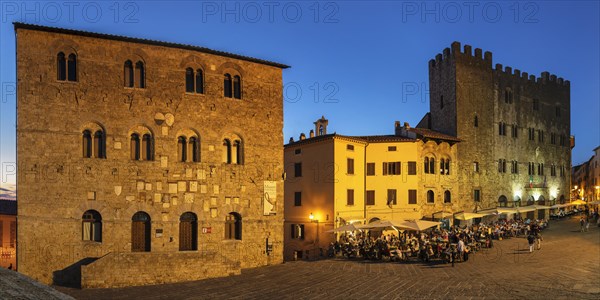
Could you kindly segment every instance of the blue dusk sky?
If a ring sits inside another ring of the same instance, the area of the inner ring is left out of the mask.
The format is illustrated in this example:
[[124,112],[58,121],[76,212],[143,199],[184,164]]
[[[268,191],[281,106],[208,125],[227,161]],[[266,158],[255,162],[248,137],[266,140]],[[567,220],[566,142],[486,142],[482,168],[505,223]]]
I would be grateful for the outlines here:
[[392,134],[395,120],[415,125],[429,109],[428,78],[428,62],[455,40],[493,53],[493,64],[499,63],[538,76],[545,71],[571,81],[571,134],[576,137],[576,146],[573,150],[573,165],[586,161],[600,142],[600,9],[598,1],[487,2],[483,1],[432,2],[400,1],[355,1],[333,2],[298,1],[294,2],[197,1],[64,1],[7,1],[1,0],[0,59],[2,90],[0,106],[0,156],[3,184],[14,182],[16,152],[15,50],[13,21],[195,45],[283,63],[293,67],[283,71],[284,91],[284,141],[310,130],[313,122],[322,115],[329,119],[329,131],[350,135]]

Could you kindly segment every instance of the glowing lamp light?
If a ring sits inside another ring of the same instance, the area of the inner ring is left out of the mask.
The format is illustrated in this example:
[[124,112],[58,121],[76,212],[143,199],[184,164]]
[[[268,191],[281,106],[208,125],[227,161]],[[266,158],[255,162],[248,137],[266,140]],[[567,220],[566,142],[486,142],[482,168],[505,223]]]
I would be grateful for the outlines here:
[[521,198],[522,191],[520,190],[516,190],[514,193],[514,197],[516,200],[517,196],[519,198]]
[[311,221],[314,220],[314,216],[313,213],[310,213],[309,218]]

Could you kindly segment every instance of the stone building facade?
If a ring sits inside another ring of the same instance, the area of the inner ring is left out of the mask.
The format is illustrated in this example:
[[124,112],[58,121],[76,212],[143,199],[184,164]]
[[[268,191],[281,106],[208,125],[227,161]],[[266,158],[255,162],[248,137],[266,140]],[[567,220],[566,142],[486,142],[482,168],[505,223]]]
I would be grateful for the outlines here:
[[369,136],[348,136],[335,133],[326,135],[328,121],[322,117],[315,125],[308,138],[303,135],[296,141],[291,140],[285,147],[284,154],[286,178],[284,197],[285,201],[284,260],[319,258],[337,236],[330,230],[348,224],[366,224],[381,220],[410,220],[426,218],[439,218],[439,212],[460,212],[466,208],[457,196],[458,190],[457,174],[450,165],[456,158],[456,146],[458,139],[429,129],[411,128],[407,122],[402,127],[399,121],[395,123],[394,134]]
[[[430,113],[420,125],[457,137],[462,141],[457,146],[456,168],[459,172],[459,197],[470,202],[472,210],[501,206],[514,206],[532,204],[550,204],[567,201],[569,197],[570,183],[571,147],[573,142],[570,136],[570,82],[544,72],[537,78],[519,70],[497,64],[492,68],[492,53],[472,48],[466,44],[462,50],[460,43],[455,42],[429,62],[430,94]],[[547,217],[542,209],[538,216]],[[534,217],[533,211],[529,217]]]
[[585,162],[579,165],[575,166],[571,169],[572,199],[583,200],[587,202],[596,202],[600,201],[600,146],[594,149],[594,154]]
[[193,46],[24,24],[15,22],[17,50],[17,139],[19,202],[18,211],[18,255],[19,271],[45,283],[63,284],[87,287],[108,287],[165,283],[239,274],[240,269],[281,263],[283,251],[283,181],[283,116],[282,71],[286,65]]

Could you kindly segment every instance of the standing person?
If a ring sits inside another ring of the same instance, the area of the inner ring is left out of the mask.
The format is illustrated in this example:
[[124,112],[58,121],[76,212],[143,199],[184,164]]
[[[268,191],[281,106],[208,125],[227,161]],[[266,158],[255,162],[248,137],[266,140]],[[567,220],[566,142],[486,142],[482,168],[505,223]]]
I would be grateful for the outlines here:
[[465,248],[465,244],[462,238],[459,238],[458,241],[457,249],[458,253],[458,259],[459,261],[463,261],[463,259]]
[[540,250],[541,248],[541,241],[543,240],[541,235],[538,231],[538,233],[536,233],[535,238],[537,239],[535,239],[537,247],[536,246],[537,250]]
[[529,245],[529,252],[532,253],[534,248],[535,237],[531,234],[530,233],[527,237],[527,238]]
[[588,218],[586,219],[585,232],[588,232],[589,230],[590,223],[590,219]]
[[580,232],[584,232],[585,221],[583,217],[581,217],[580,222]]

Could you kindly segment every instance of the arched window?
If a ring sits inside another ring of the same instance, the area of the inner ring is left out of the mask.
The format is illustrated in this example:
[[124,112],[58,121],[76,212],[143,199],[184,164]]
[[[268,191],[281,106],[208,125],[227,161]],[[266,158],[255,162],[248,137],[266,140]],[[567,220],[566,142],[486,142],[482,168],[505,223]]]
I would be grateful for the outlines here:
[[132,252],[151,252],[151,221],[150,216],[146,213],[141,211],[134,214],[132,218],[132,227],[131,240]]
[[426,157],[424,159],[424,172],[427,174],[431,173],[430,172],[429,167],[429,159],[430,158]]
[[234,76],[233,88],[234,92],[233,92],[235,100],[236,99],[241,99],[241,80],[240,76],[236,75],[237,76]]
[[241,240],[242,238],[242,220],[241,215],[237,214],[239,213],[232,212],[227,215],[225,225],[225,239],[230,239]]
[[143,159],[149,161],[153,160],[153,140],[151,135],[149,134],[144,134],[142,140],[142,152],[143,150],[142,157]]
[[515,196],[514,201],[514,202],[513,206],[516,207],[520,207],[521,205],[521,198],[519,196]]
[[451,192],[448,190],[447,189],[444,193],[444,203],[451,203]]
[[243,150],[242,143],[240,140],[236,140],[235,142],[234,140],[235,161],[235,164],[239,164],[239,165],[243,164]]
[[187,68],[186,71],[185,80],[186,88],[186,92],[191,93],[195,92],[194,91],[194,72],[192,68]]
[[126,60],[124,64],[124,86],[127,87],[134,87],[134,78],[133,65],[131,61],[130,60]]
[[92,156],[92,141],[91,132],[88,130],[84,130],[83,133],[82,139],[83,143],[82,147],[83,151],[83,157],[86,158],[91,158]]
[[498,200],[498,206],[501,207],[507,207],[507,197],[503,195],[501,195]]
[[65,81],[66,79],[66,61],[65,54],[62,52],[61,52],[57,54],[57,80],[61,81]]
[[189,145],[188,153],[191,153],[192,162],[200,162],[200,154],[199,139],[195,137],[191,137],[189,140]]
[[179,235],[179,251],[193,251],[197,250],[197,238],[198,234],[197,229],[197,219],[196,214],[191,212],[187,212],[182,214],[180,218]]
[[140,88],[145,88],[145,71],[144,64],[142,61],[138,61],[135,66],[135,72],[136,74],[135,79],[137,83],[137,87]]
[[186,162],[187,160],[187,144],[186,139],[184,136],[180,136],[178,139],[178,145],[177,143],[178,151],[178,160],[181,162]]
[[450,159],[448,158],[443,158],[441,159],[440,160],[440,175],[449,175],[450,173]]
[[321,123],[321,125],[319,125],[319,136],[323,135],[324,133],[324,127]]
[[432,156],[429,160],[429,166],[430,172],[431,174],[435,174],[435,160]]
[[68,77],[68,81],[73,81],[73,82],[77,81],[77,59],[75,54],[71,53],[68,57],[68,67],[67,71]]
[[529,205],[533,205],[535,202],[534,198],[535,197],[532,196],[528,197],[527,202],[528,207]]
[[231,141],[228,139],[224,139],[223,144],[223,163],[231,164],[231,159],[232,159],[231,155],[232,149]]
[[232,79],[230,74],[225,74],[224,77],[224,97],[231,98],[232,96]]
[[474,116],[474,127],[478,127],[478,116]]
[[93,145],[94,151],[94,156],[97,158],[106,158],[105,147],[105,137],[104,133],[100,130],[99,130],[95,132],[94,137],[94,147]]
[[427,193],[427,203],[434,203],[434,192],[432,190],[428,190]]
[[441,159],[440,160],[440,174],[443,175],[444,175],[445,171],[445,159],[443,158]]
[[197,69],[196,71],[195,82],[195,87],[196,93],[203,94],[204,92],[204,87],[203,89],[204,83],[204,79],[203,72],[201,69]]
[[88,210],[83,214],[82,219],[82,240],[87,241],[102,242],[102,220],[101,216],[97,211],[93,210]]
[[132,160],[139,160],[140,158],[140,138],[138,134],[134,132],[131,136],[130,143],[130,156]]

